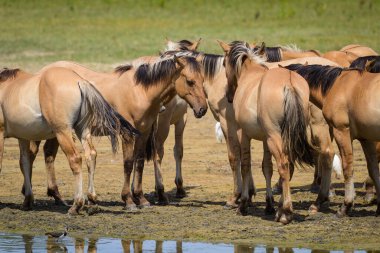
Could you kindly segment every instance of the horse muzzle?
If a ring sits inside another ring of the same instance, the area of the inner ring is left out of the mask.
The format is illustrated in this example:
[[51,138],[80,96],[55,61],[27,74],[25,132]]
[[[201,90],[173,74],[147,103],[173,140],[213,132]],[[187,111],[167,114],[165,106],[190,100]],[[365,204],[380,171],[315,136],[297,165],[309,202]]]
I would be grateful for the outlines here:
[[207,107],[205,108],[201,107],[198,111],[192,110],[194,111],[194,115],[196,118],[200,118],[204,116],[205,115],[207,111]]

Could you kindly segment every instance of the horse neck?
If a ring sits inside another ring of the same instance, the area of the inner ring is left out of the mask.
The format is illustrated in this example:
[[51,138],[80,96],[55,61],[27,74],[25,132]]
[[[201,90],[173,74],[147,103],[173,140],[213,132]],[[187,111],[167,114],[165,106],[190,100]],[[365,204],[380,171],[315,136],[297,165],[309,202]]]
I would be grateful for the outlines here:
[[240,79],[246,75],[249,74],[253,74],[256,76],[260,75],[264,75],[264,74],[268,69],[267,67],[261,64],[259,64],[255,62],[246,60],[242,65],[240,75],[238,79]]
[[324,102],[325,97],[322,93],[322,92],[321,88],[313,89],[315,88],[310,88],[310,102],[311,102],[320,109],[322,110],[322,109]]

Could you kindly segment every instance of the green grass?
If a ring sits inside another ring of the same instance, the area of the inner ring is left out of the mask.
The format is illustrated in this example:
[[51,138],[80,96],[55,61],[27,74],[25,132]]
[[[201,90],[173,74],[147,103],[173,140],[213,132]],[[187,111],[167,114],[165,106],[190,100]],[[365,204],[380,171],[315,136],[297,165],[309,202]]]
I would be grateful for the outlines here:
[[90,1],[12,0],[8,1],[0,0],[0,66],[40,66],[58,60],[71,60],[88,63],[115,63],[145,55],[156,54],[164,45],[165,36],[174,40],[203,38],[201,50],[208,52],[222,53],[215,40],[220,39],[227,41],[237,40],[256,41],[265,41],[267,45],[289,44],[294,43],[304,49],[316,49],[323,51],[338,49],[347,44],[356,43],[367,45],[380,52],[380,23],[378,18],[380,11],[380,1],[363,0],[331,1],[296,1],[274,0],[264,1],[212,0],[176,1],[158,0],[140,1],[98,0]]

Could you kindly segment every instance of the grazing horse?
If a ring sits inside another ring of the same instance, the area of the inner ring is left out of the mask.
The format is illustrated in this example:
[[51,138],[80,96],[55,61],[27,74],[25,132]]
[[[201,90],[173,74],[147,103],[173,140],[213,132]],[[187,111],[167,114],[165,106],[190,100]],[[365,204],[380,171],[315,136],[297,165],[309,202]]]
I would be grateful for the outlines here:
[[[264,153],[270,153],[275,158],[280,176],[283,181],[283,190],[275,220],[287,225],[291,221],[293,211],[289,184],[290,174],[290,167],[297,163],[305,163],[312,164],[312,149],[307,140],[307,127],[309,92],[307,83],[301,76],[282,68],[269,69],[260,63],[264,61],[259,55],[264,51],[263,47],[254,52],[248,44],[240,41],[236,41],[229,44],[218,42],[225,53],[224,61],[228,86],[226,95],[229,102],[233,102],[233,108],[235,112],[235,118],[239,127],[237,132],[240,144],[242,184],[242,190],[238,212],[244,213],[248,199],[249,182],[248,180],[251,175],[250,139],[256,139],[264,142]],[[267,206],[273,206],[273,200],[267,199]],[[270,161],[264,160],[263,168],[267,167]]]
[[[347,69],[336,67],[313,65],[304,66],[296,64],[285,67],[297,72],[307,80],[310,88],[310,100],[321,109],[327,122],[332,129],[333,135],[339,148],[342,159],[343,171],[345,182],[345,197],[344,202],[338,213],[339,216],[345,216],[352,206],[355,194],[354,190],[353,171],[353,153],[352,140],[357,138],[360,142],[366,158],[369,175],[374,182],[377,194],[377,207],[376,214],[380,214],[380,191],[379,168],[377,160],[375,142],[380,140],[380,126],[378,120],[380,116],[380,105],[376,96],[380,91],[380,75],[363,71],[358,69]],[[317,209],[327,198],[327,196],[323,196],[321,191],[313,208]]]
[[371,48],[369,48],[369,47],[356,44],[350,44],[340,49],[339,51],[346,52],[350,52],[355,54],[361,57],[365,56],[378,55],[378,53]]
[[[162,101],[168,101],[177,94],[185,100],[192,107],[196,117],[201,117],[207,112],[207,104],[205,95],[203,91],[203,78],[199,63],[194,57],[177,57],[173,56],[162,59],[157,59],[149,64],[140,62],[141,65],[134,67],[130,65],[119,66],[113,73],[101,73],[95,72],[75,63],[69,62],[58,62],[47,66],[43,69],[48,69],[55,66],[61,66],[73,70],[83,77],[93,80],[94,84],[109,103],[114,106],[117,111],[126,118],[130,120],[134,125],[142,134],[136,139],[135,143],[124,141],[123,146],[124,173],[125,179],[121,195],[125,204],[125,208],[130,210],[137,208],[135,202],[141,206],[145,206],[150,205],[143,195],[142,188],[142,175],[144,163],[144,157],[149,158],[153,156],[154,152],[154,132],[153,125],[156,121],[161,105]],[[57,149],[52,149],[54,143],[45,143],[51,147],[44,149],[45,156],[52,153],[56,154]],[[135,186],[131,194],[130,178],[135,165]],[[95,203],[96,199],[95,191],[93,189],[88,195],[90,201]],[[54,170],[49,171],[54,166],[49,166],[48,169],[48,177],[53,178],[54,174]],[[93,176],[89,176],[89,184],[93,185]],[[94,171],[89,168],[89,172],[93,175]],[[55,181],[53,190],[57,188]]]
[[81,156],[74,143],[73,132],[77,135],[81,142],[86,154],[90,154],[90,158],[95,151],[91,138],[92,133],[111,136],[113,151],[117,149],[117,134],[138,134],[137,130],[110,106],[92,84],[81,77],[73,71],[68,69],[54,67],[36,74],[30,74],[18,69],[11,70],[5,69],[0,72],[0,101],[1,105],[0,136],[0,156],[2,159],[4,139],[12,137],[19,139],[20,155],[20,163],[24,178],[25,199],[23,204],[24,208],[30,208],[33,202],[33,196],[31,182],[32,165],[29,151],[30,141],[56,138],[56,142],[64,151],[75,178],[75,194],[73,206],[69,210],[70,214],[78,213],[83,206]]

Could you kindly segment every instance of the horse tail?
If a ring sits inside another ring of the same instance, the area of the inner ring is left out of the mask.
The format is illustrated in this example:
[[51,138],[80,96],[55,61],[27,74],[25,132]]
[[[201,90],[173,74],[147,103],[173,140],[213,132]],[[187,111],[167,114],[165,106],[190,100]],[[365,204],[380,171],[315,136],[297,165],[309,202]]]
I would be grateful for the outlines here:
[[289,162],[293,163],[293,164],[297,163],[303,167],[303,163],[311,165],[313,164],[313,154],[314,148],[309,144],[307,136],[307,120],[305,116],[306,114],[304,110],[303,105],[301,99],[295,89],[292,87],[284,86],[284,118],[281,124],[281,134],[283,143],[283,147],[284,151],[288,156]]
[[223,131],[222,131],[220,122],[217,122],[215,125],[215,134],[217,143],[222,143],[224,138],[224,136]]
[[135,136],[139,134],[139,131],[135,128],[117,112],[110,105],[90,82],[82,80],[78,82],[78,84],[81,94],[82,102],[81,107],[80,118],[76,124],[75,130],[81,134],[87,128],[91,130],[91,132],[97,135],[108,135],[110,138],[113,152],[115,153],[118,148],[118,134],[122,135],[127,134],[131,136]]
[[146,161],[148,161],[152,160],[155,154],[156,148],[155,137],[156,139],[155,132],[156,134],[157,121],[154,121],[156,122],[152,125],[151,130],[149,134],[149,136],[146,143],[145,153],[145,157]]

